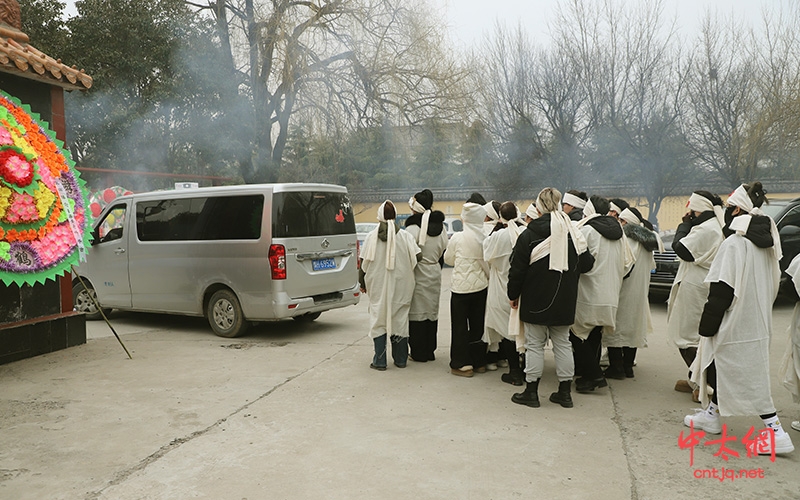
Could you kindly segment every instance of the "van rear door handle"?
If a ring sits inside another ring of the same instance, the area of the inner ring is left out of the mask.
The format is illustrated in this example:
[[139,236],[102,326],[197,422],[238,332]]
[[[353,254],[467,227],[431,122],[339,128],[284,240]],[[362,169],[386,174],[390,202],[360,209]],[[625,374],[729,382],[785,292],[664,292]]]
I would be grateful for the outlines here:
[[296,260],[301,261],[312,259],[330,258],[340,256],[349,256],[353,254],[353,250],[337,250],[339,251],[318,252],[308,253],[296,254]]
[[126,250],[123,248],[118,248],[113,252],[117,255],[119,255],[124,254]]

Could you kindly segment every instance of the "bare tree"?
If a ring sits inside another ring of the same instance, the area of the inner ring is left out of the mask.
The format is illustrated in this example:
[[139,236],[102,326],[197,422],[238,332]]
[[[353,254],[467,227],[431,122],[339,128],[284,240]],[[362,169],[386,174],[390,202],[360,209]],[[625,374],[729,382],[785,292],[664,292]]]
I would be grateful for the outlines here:
[[651,218],[655,219],[662,199],[673,193],[691,166],[680,127],[686,68],[680,46],[675,37],[674,22],[669,23],[663,14],[663,1],[627,2],[612,0],[596,3],[569,0],[559,9],[555,27],[558,42],[582,77],[575,82],[582,86],[587,109],[585,121],[592,139],[586,144],[591,152],[594,175],[598,181],[624,182],[638,186],[648,200]]
[[586,164],[582,154],[593,128],[593,121],[588,102],[587,88],[581,84],[586,75],[583,68],[577,65],[563,46],[557,45],[548,50],[541,50],[536,60],[533,88],[534,103],[546,124],[545,170],[551,173],[551,182],[565,189],[580,188],[585,179]]
[[413,3],[394,0],[271,0],[257,3],[253,0],[209,0],[206,4],[186,2],[215,17],[220,50],[226,54],[227,66],[221,71],[230,78],[223,87],[248,104],[243,121],[252,124],[243,133],[251,134],[249,157],[240,158],[242,173],[247,182],[274,179],[283,157],[292,119],[300,114],[329,127],[371,126],[389,119],[411,124],[436,116],[445,118],[463,114],[463,104],[452,97],[460,90],[464,72],[456,66],[442,41],[441,25],[422,0]]
[[742,24],[731,18],[724,22],[709,15],[704,21],[701,36],[688,86],[692,112],[687,123],[688,135],[693,152],[701,165],[715,173],[732,188],[744,181],[755,178],[759,159],[766,154],[768,131],[773,121],[769,107],[762,107],[764,95],[757,82],[758,60],[753,50],[742,50],[751,40]]
[[800,5],[791,4],[775,11],[765,11],[760,29],[754,33],[750,45],[757,62],[755,76],[760,98],[760,106],[769,111],[762,119],[764,134],[762,141],[764,145],[757,161],[757,167],[769,175],[785,179],[798,178],[798,166],[800,162],[800,82],[800,67],[797,63],[800,58]]

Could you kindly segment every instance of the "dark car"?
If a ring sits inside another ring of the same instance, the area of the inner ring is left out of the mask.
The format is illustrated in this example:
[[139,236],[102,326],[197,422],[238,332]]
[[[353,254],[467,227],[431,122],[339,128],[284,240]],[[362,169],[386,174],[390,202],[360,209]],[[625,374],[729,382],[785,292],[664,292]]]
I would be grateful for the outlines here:
[[774,219],[779,231],[783,256],[780,262],[780,269],[784,273],[793,259],[800,253],[800,198],[796,198],[791,200],[772,200],[769,204],[762,207],[763,211]]
[[654,252],[654,256],[656,267],[651,273],[649,292],[649,297],[652,302],[664,302],[668,297],[678,269],[679,264],[679,260],[676,254],[672,249],[672,242],[675,234],[675,230],[670,230],[659,233],[664,245],[664,252]]
[[[800,252],[800,198],[793,199],[779,199],[771,200],[769,204],[762,207],[763,211],[775,220],[780,236],[783,256],[779,265],[785,279],[785,271],[791,262]],[[677,256],[672,250],[671,246],[675,230],[660,233],[665,247],[665,253],[655,252],[656,269],[651,275],[649,294],[650,300],[656,302],[662,302],[667,298],[678,269],[679,261]]]

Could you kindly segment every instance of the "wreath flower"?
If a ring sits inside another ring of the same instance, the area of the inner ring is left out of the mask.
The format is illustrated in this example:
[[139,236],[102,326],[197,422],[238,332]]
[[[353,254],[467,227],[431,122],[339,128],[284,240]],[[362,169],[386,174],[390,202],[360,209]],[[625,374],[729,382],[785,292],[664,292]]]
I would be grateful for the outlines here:
[[19,187],[24,188],[32,183],[34,175],[34,167],[22,153],[12,148],[8,148],[0,151],[0,176],[4,181],[14,184]]

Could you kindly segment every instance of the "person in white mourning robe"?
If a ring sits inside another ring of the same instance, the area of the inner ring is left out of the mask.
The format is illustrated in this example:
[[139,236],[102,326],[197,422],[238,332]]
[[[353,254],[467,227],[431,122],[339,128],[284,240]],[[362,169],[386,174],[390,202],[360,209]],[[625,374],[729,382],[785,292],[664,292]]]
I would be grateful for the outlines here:
[[[783,385],[791,394],[795,404],[800,403],[800,254],[791,261],[786,271],[788,277],[780,286],[782,296],[795,303],[792,320],[788,330],[789,341],[786,352],[782,361],[780,372]],[[800,420],[791,422],[791,426],[795,431],[800,431]]]
[[406,368],[408,358],[409,314],[414,288],[414,269],[421,258],[422,254],[413,236],[406,231],[402,231],[395,225],[396,209],[392,202],[387,200],[378,207],[378,227],[368,234],[365,240],[359,274],[360,290],[369,296],[370,329],[369,333],[374,343],[374,356],[370,367],[380,371],[387,370],[387,336],[391,342],[393,362],[399,368]]
[[414,237],[422,252],[422,258],[414,269],[415,286],[409,314],[409,338],[410,358],[417,362],[435,361],[435,351],[437,347],[438,319],[442,274],[443,255],[447,246],[448,238],[444,226],[444,214],[440,211],[431,211],[434,199],[433,194],[429,189],[424,189],[409,200],[409,205],[413,213],[406,221],[406,231]]
[[719,249],[706,278],[709,285],[709,294],[704,306],[699,328],[701,337],[696,359],[692,366],[692,379],[700,388],[701,402],[708,402],[707,383],[715,390],[706,408],[684,418],[685,425],[714,435],[722,432],[720,416],[738,416],[759,415],[765,425],[766,439],[754,440],[755,452],[764,455],[791,453],[794,449],[792,440],[779,421],[770,391],[769,348],[772,326],[772,305],[777,295],[780,275],[781,244],[775,222],[758,208],[767,200],[760,181],[749,185],[740,185],[727,200],[725,238]]
[[517,223],[518,211],[513,202],[507,201],[499,207],[499,222],[483,242],[484,259],[489,267],[489,283],[486,307],[484,342],[489,345],[489,352],[498,352],[508,362],[509,372],[501,376],[502,381],[518,386],[523,385],[524,377],[516,347],[516,339],[509,334],[510,303],[506,297],[511,254],[521,230]]
[[485,238],[483,224],[486,216],[485,199],[478,193],[473,193],[462,208],[461,217],[463,225],[463,230],[454,234],[449,241],[444,257],[445,264],[454,267],[451,276],[451,297],[450,304],[451,326],[450,369],[453,376],[472,377],[474,373],[485,373],[487,361],[487,345],[482,339],[484,331],[485,310],[487,297],[489,269],[483,258],[483,242]]
[[606,378],[619,379],[634,378],[633,370],[637,349],[647,347],[647,336],[653,333],[653,328],[648,297],[651,271],[655,269],[654,250],[658,249],[660,240],[649,224],[635,207],[627,207],[620,212],[619,219],[635,261],[634,266],[627,278],[622,281],[617,312],[615,329],[608,331],[604,330],[602,338],[603,344],[608,350],[609,367],[603,372]]
[[616,324],[617,309],[622,281],[633,265],[633,260],[621,226],[617,219],[609,215],[599,215],[609,213],[609,201],[593,194],[584,209],[585,217],[576,224],[582,232],[587,242],[589,251],[595,260],[594,265],[590,271],[582,275],[579,281],[575,317],[570,334],[575,360],[575,372],[581,376],[576,381],[576,392],[587,393],[608,385],[599,363],[603,330],[612,331]]
[[[671,246],[679,259],[679,267],[669,294],[667,313],[667,335],[670,343],[677,347],[687,367],[693,363],[700,340],[698,329],[703,307],[707,298],[709,286],[705,281],[709,269],[724,238],[722,230],[725,224],[722,201],[716,194],[703,190],[693,191],[687,203],[687,211],[677,229]],[[699,389],[686,378],[677,381],[674,387],[676,391],[690,393],[694,402],[699,402]]]

